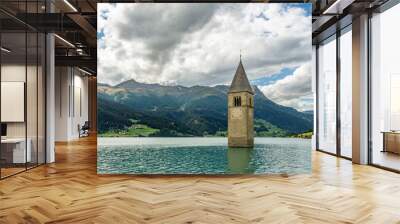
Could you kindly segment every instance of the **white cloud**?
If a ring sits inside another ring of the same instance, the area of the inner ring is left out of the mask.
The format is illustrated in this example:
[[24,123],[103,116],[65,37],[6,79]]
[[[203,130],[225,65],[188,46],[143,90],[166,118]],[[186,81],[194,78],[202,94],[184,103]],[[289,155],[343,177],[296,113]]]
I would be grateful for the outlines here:
[[[98,81],[104,83],[115,84],[128,79],[134,79],[141,82],[150,83],[175,84],[188,86],[203,85],[229,84],[233,77],[239,58],[239,52],[242,48],[242,60],[250,80],[271,75],[286,67],[302,66],[311,60],[311,18],[302,8],[290,7],[286,4],[194,4],[159,4],[147,3],[135,4],[123,3],[115,4],[99,3],[98,31],[104,33],[98,44]],[[303,83],[310,89],[311,83]],[[282,102],[289,103],[289,98]]]
[[303,111],[306,110],[312,110],[313,104],[313,97],[311,91],[311,68],[310,63],[306,63],[295,70],[292,75],[287,76],[283,79],[282,79],[271,85],[263,86],[259,86],[260,90],[264,93],[264,95],[279,104],[296,108]]

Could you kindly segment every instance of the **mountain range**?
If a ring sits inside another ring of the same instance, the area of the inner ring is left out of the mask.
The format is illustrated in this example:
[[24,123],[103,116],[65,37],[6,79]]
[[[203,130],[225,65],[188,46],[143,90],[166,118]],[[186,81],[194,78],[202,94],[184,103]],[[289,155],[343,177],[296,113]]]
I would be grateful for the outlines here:
[[[128,80],[114,86],[98,83],[98,112],[99,134],[104,136],[127,135],[134,133],[138,136],[194,136],[225,135],[227,128],[227,93],[230,87],[225,85],[209,86],[197,86],[187,87],[178,85],[174,86],[141,83],[134,80]],[[253,86],[255,94],[254,101],[255,132],[257,136],[286,136],[311,130],[313,126],[313,114],[309,112],[300,112],[293,108],[280,105],[267,98],[257,87]]]

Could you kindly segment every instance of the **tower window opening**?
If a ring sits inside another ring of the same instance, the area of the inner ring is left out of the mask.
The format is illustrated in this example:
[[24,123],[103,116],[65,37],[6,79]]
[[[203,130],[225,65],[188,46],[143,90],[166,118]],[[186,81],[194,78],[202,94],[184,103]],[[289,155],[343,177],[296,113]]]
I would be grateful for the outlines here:
[[240,96],[236,96],[235,98],[234,96],[234,106],[236,107],[241,106],[241,97]]

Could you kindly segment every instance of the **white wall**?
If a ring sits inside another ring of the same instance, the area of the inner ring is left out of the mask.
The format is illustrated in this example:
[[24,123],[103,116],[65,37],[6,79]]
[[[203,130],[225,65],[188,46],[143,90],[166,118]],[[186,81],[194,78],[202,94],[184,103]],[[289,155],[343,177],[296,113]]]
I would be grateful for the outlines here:
[[79,138],[78,125],[82,126],[88,119],[88,78],[81,72],[78,69],[70,67],[56,67],[56,76],[55,107],[55,124],[56,126],[55,141],[68,141]]
[[[23,65],[12,64],[8,64],[6,65],[2,65],[1,68],[1,81],[6,82],[10,81],[25,82],[26,68],[25,64]],[[9,138],[10,137],[24,137],[25,135],[25,122],[13,122],[6,124],[8,125],[7,130]],[[7,110],[7,108],[1,108],[1,110]]]
[[[25,78],[26,74],[26,67],[24,63],[24,65],[12,64],[1,65],[1,81],[7,82],[9,81],[26,82]],[[25,137],[25,129],[26,123],[24,122],[7,122],[7,136],[10,137]],[[1,110],[7,110],[7,108],[1,108]],[[31,70],[31,67],[28,67],[28,70]]]
[[73,96],[71,96],[71,99],[74,99],[74,102],[71,102],[71,105],[73,105],[73,108],[71,108],[72,113],[71,126],[71,133],[72,138],[76,138],[79,137],[78,126],[78,125],[82,126],[85,122],[86,121],[88,121],[88,78],[80,75],[83,73],[76,74],[77,70],[74,70],[74,80],[73,84],[74,88]]
[[[26,99],[23,95],[21,98],[23,102],[18,102],[14,101],[9,103],[21,104],[19,107],[6,106],[2,104],[1,111],[2,109],[2,114],[9,113],[20,114],[21,120],[12,122],[6,121],[7,127],[7,137],[12,138],[24,138],[26,135],[29,140],[28,143],[31,150],[32,162],[44,163],[45,155],[44,157],[45,143],[44,137],[45,135],[44,99],[45,100],[44,91],[44,75],[40,66],[39,67],[35,66],[15,63],[16,64],[4,64],[1,66],[2,86],[6,82],[15,82],[24,83],[24,86],[16,91],[20,91],[14,94],[20,94],[24,95],[26,85]],[[6,90],[2,88],[2,99],[10,97],[6,95],[11,93],[9,92],[3,92]],[[39,162],[35,160],[39,158]],[[26,120],[25,117],[25,112],[26,114]]]
[[68,104],[69,98],[68,94],[69,90],[68,90],[70,82],[69,72],[69,68],[65,67],[56,67],[55,70],[55,141],[68,141],[68,130],[69,126],[68,123],[69,111],[68,113],[69,106]]
[[[24,114],[25,108],[24,110],[25,104],[24,106],[25,100],[25,82],[7,82],[1,81],[1,108],[6,108],[1,110],[1,122],[25,122]],[[35,107],[36,109],[36,104]]]

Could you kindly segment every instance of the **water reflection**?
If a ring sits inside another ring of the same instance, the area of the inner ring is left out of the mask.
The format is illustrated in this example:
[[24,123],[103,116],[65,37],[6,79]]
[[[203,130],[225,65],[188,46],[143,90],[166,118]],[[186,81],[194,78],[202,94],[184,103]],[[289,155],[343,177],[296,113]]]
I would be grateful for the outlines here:
[[100,138],[98,150],[98,174],[105,174],[218,174],[275,174],[288,173],[292,174],[305,173],[309,173],[311,169],[311,141],[307,140],[287,138],[255,138],[256,143],[252,149],[242,148],[228,148],[226,138],[218,138],[212,137],[208,138],[203,137],[199,138]]
[[252,148],[228,148],[227,152],[228,164],[229,172],[232,173],[241,173],[239,174],[246,173],[251,173],[250,164],[251,159],[253,150]]

